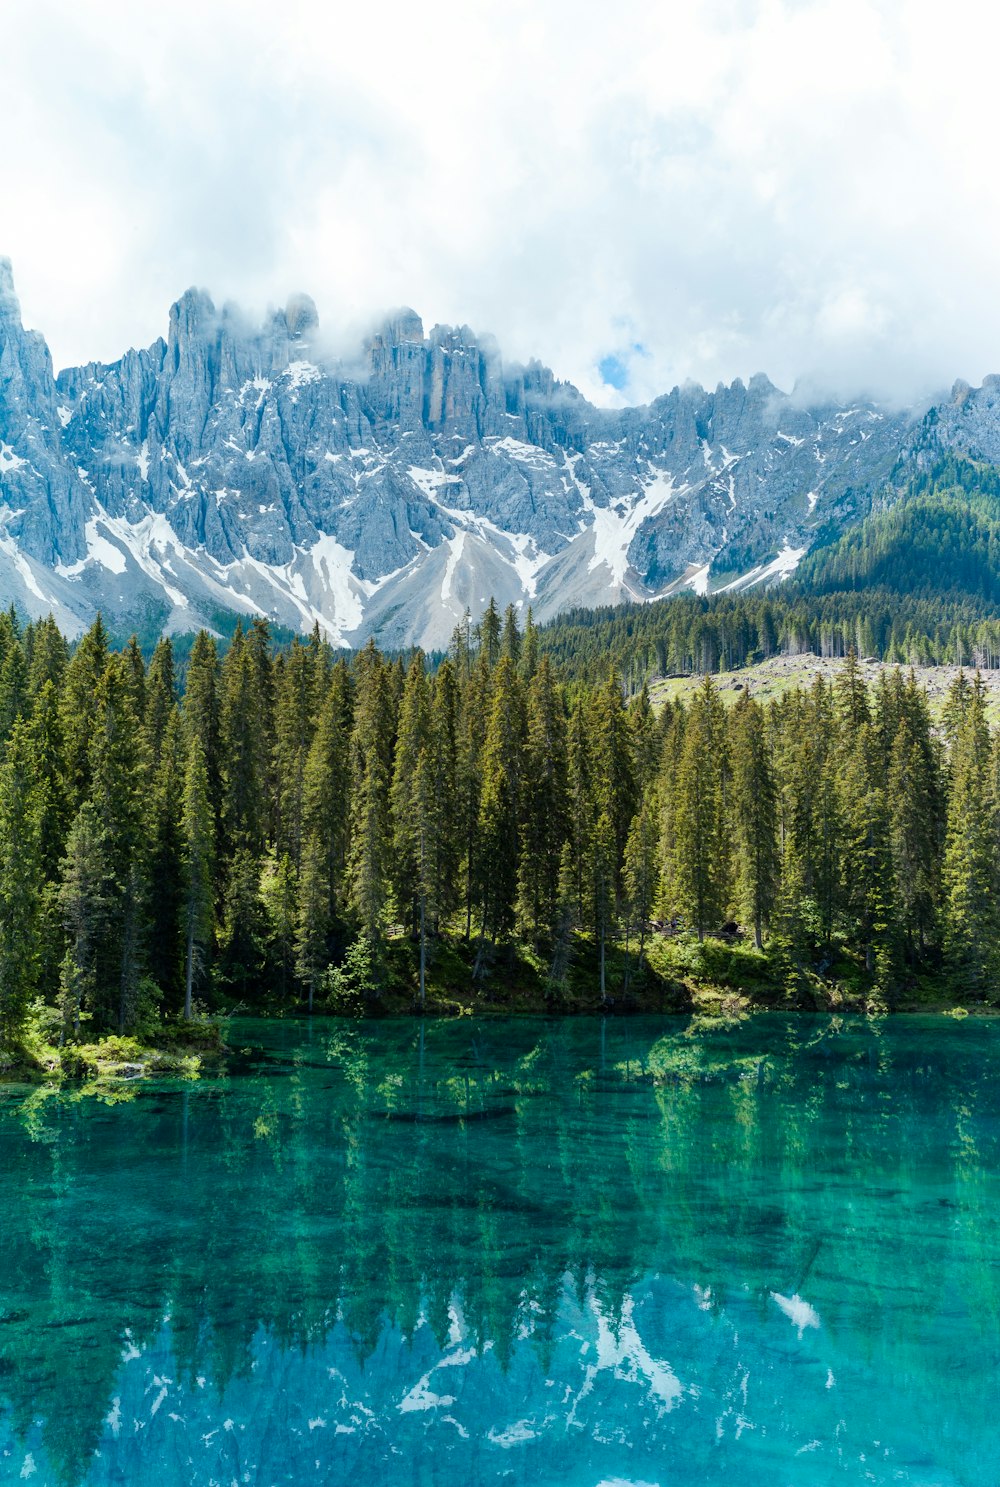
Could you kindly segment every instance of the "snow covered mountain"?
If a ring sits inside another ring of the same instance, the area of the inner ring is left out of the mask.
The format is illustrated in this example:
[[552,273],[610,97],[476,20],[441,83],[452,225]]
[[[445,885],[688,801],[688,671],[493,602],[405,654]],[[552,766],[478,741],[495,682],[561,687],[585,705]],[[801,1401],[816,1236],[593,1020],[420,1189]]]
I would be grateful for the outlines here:
[[871,403],[812,406],[780,392],[763,375],[707,392],[691,383],[641,408],[598,410],[541,365],[503,366],[497,345],[465,328],[435,327],[428,337],[413,311],[399,310],[347,365],[325,352],[313,302],[299,295],[259,326],[191,289],[170,310],[168,337],[111,365],[91,364],[55,374],[44,338],[23,328],[9,262],[0,258],[0,598],[36,615],[51,610],[69,633],[77,632],[100,608],[118,624],[187,632],[227,611],[262,613],[296,629],[318,624],[336,642],[355,643],[374,632],[384,644],[444,645],[467,605],[475,616],[491,594],[545,618],[569,607],[653,598],[686,587],[704,591],[768,581],[791,570],[820,527],[842,526],[865,514],[871,493],[903,459],[931,443],[1000,459],[1000,380],[973,392],[964,383],[930,413],[893,411]]

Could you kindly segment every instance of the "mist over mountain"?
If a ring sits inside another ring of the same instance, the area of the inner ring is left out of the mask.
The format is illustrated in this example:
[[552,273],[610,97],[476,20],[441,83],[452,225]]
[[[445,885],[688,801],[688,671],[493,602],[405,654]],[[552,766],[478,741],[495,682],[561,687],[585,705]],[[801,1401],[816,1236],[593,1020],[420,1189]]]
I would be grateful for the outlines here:
[[118,625],[180,632],[213,625],[224,612],[261,613],[297,630],[319,626],[335,643],[354,644],[373,633],[386,645],[444,646],[467,606],[475,617],[490,596],[545,619],[571,606],[651,599],[689,588],[700,593],[780,581],[817,539],[846,529],[869,513],[874,493],[945,451],[1000,461],[1000,379],[975,391],[962,382],[928,408],[901,410],[866,400],[845,405],[784,394],[762,375],[710,391],[689,383],[640,408],[598,409],[540,364],[506,365],[495,342],[463,326],[425,329],[414,310],[397,310],[348,358],[323,336],[311,298],[300,293],[258,325],[192,288],[170,309],[167,336],[108,365],[92,363],[55,374],[44,337],[23,327],[10,264],[0,259],[0,592],[31,615],[52,611],[64,629],[76,633],[100,609]]

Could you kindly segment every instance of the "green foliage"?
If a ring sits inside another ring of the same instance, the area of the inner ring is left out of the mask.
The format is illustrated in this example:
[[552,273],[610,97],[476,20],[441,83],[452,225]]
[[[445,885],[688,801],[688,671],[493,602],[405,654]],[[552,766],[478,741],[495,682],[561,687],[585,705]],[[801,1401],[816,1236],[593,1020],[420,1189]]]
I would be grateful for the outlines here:
[[598,683],[612,663],[635,691],[647,677],[737,669],[779,653],[845,656],[850,652],[908,665],[944,663],[990,667],[1000,663],[1000,470],[952,456],[878,492],[868,517],[844,533],[821,533],[791,579],[777,587],[699,597],[685,593],[653,604],[569,611],[539,630],[538,641],[566,680]]
[[45,803],[44,790],[38,779],[23,723],[17,722],[9,742],[6,761],[0,768],[0,1046],[15,1044],[20,1038],[38,981],[41,953],[40,933],[44,886],[41,831]]
[[336,1008],[350,1007],[359,1001],[376,999],[383,987],[385,978],[384,964],[377,945],[363,930],[350,945],[341,965],[329,968],[322,981],[323,995]]
[[1000,473],[968,461],[951,459],[910,481],[900,496],[828,545],[822,545],[804,559],[795,576],[796,587],[813,595],[876,590],[901,594],[972,598],[994,607],[1000,604]]
[[198,735],[194,735],[190,740],[185,771],[181,819],[180,865],[182,884],[182,897],[179,916],[184,958],[185,995],[184,1000],[184,1016],[191,1019],[194,983],[203,970],[205,956],[212,937],[214,919],[213,890],[214,848],[214,825],[205,752]]
[[722,988],[752,996],[775,986],[775,969],[773,960],[763,953],[741,942],[715,938],[698,939],[694,934],[684,934],[663,942],[657,949],[655,963],[660,973],[674,979]]
[[[319,635],[278,648],[262,620],[236,629],[222,665],[210,637],[195,639],[180,688],[172,644],[161,642],[147,667],[137,641],[116,653],[98,622],[71,654],[51,623],[18,629],[0,617],[0,1038],[9,1051],[40,1035],[33,1006],[47,1007],[53,1042],[66,1049],[110,1035],[147,1036],[165,1019],[196,1019],[197,999],[254,1006],[496,1006],[659,1004],[707,985],[724,998],[888,1006],[952,986],[967,1003],[993,997],[1000,939],[1000,744],[990,735],[979,680],[957,679],[937,731],[916,681],[895,672],[869,692],[852,658],[832,688],[821,678],[764,706],[746,696],[728,710],[708,675],[688,704],[668,703],[657,716],[643,686],[632,694],[605,652],[595,681],[560,679],[546,635],[492,609],[477,631],[462,623],[437,671],[420,653],[390,661],[372,643],[350,660],[336,660]],[[754,598],[756,620],[732,605],[698,613],[744,626],[743,645],[767,646],[789,631],[776,600]]]
[[709,677],[693,702],[687,722],[673,798],[671,847],[665,867],[666,881],[665,895],[669,914],[678,914],[701,935],[721,922],[726,909],[730,860],[730,825],[726,808],[726,793],[730,767],[725,712]]
[[978,681],[963,698],[950,765],[951,776],[942,873],[944,901],[944,949],[957,981],[968,994],[981,998],[987,994],[995,982],[998,964],[997,853],[998,823],[997,798],[989,735],[985,719],[982,690]]
[[762,947],[764,930],[769,926],[775,904],[780,871],[777,826],[777,792],[761,709],[744,693],[731,721],[731,793],[735,871],[735,901],[744,922],[753,927],[757,950]]

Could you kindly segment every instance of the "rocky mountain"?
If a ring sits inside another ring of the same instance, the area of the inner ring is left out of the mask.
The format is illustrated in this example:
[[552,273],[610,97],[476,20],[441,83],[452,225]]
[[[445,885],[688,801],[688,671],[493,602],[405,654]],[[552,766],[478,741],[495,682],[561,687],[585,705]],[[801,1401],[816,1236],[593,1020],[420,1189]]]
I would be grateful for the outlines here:
[[1000,462],[1000,378],[974,391],[962,383],[930,410],[895,411],[867,402],[819,405],[778,391],[763,375],[709,392],[691,383],[641,408],[599,410],[541,365],[505,366],[495,343],[463,327],[424,328],[412,310],[395,312],[349,364],[326,351],[313,302],[299,295],[259,326],[191,289],[170,310],[167,337],[110,365],[94,363],[55,374],[44,338],[23,328],[9,262],[0,259],[0,598],[36,615],[51,610],[71,634],[102,610],[118,624],[187,632],[228,612],[262,613],[299,630],[318,624],[335,642],[354,643],[374,632],[383,644],[444,645],[467,606],[476,615],[490,594],[546,618],[568,607],[653,598],[687,586],[701,592],[771,581],[792,570],[818,533],[855,522],[899,463],[951,448]]

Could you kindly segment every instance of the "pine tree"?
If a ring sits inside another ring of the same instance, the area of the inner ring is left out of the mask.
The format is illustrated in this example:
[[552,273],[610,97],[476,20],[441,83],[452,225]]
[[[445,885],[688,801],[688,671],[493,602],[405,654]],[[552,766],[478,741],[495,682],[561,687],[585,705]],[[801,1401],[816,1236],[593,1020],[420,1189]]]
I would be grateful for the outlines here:
[[148,766],[140,720],[134,712],[132,683],[126,658],[120,655],[111,659],[99,683],[96,726],[90,750],[91,796],[98,819],[108,871],[109,932],[99,954],[97,995],[101,1002],[99,1014],[107,1024],[116,1019],[119,1032],[124,1032],[132,1019],[138,1000],[140,972],[140,942],[147,891],[148,801],[145,782]]
[[672,808],[672,845],[667,865],[669,902],[702,939],[706,930],[722,924],[729,894],[729,844],[725,806],[728,769],[724,707],[709,676],[693,700],[688,715]]
[[953,699],[957,720],[954,743],[949,760],[949,783],[943,871],[943,923],[945,955],[956,984],[975,996],[985,996],[995,976],[997,953],[997,804],[991,776],[990,741],[986,722],[984,692],[979,676],[961,699],[956,686]]
[[44,789],[35,770],[29,735],[22,723],[15,723],[0,773],[0,1048],[15,1045],[23,1031],[29,1006],[37,987],[41,955],[41,912],[43,897],[42,823],[45,810]]
[[51,614],[36,624],[33,631],[29,664],[29,692],[32,698],[36,698],[47,682],[52,684],[58,695],[62,687],[69,658],[69,647]]
[[92,803],[86,800],[76,815],[69,832],[58,897],[67,946],[60,973],[60,1003],[63,1020],[63,1035],[71,1028],[74,1035],[79,1037],[83,1011],[92,1007],[96,991],[98,951],[108,930],[110,873],[103,835],[97,813]]
[[520,683],[509,656],[502,656],[494,673],[491,707],[482,754],[482,784],[479,815],[479,860],[482,865],[479,891],[482,914],[482,934],[494,944],[513,930],[519,858],[521,763],[524,734],[524,709]]
[[900,669],[896,666],[891,672],[883,669],[878,675],[874,690],[874,705],[871,713],[872,727],[872,740],[876,748],[878,757],[877,762],[884,782],[887,776],[893,745],[898,732],[906,719],[908,707],[906,689]]
[[438,906],[434,897],[436,884],[435,865],[440,827],[439,801],[435,787],[435,764],[433,746],[429,743],[420,750],[417,761],[412,798],[413,817],[415,830],[416,894],[418,909],[419,972],[418,992],[421,1008],[426,1004],[426,989],[428,926],[430,919],[436,919]]
[[660,902],[666,919],[672,919],[675,913],[670,891],[671,879],[671,866],[676,846],[674,829],[676,817],[676,795],[687,716],[684,705],[679,699],[674,707],[667,701],[659,719],[660,747],[660,762],[654,793],[654,801],[659,817],[659,844],[658,855],[661,872]]
[[146,673],[144,660],[137,636],[133,633],[121,655],[124,682],[128,692],[132,711],[140,722],[145,719],[146,707]]
[[560,858],[559,870],[557,904],[553,936],[553,946],[549,974],[549,984],[556,992],[561,992],[566,985],[571,957],[574,931],[577,927],[578,887],[572,846],[567,839],[563,846]]
[[920,960],[937,937],[937,918],[940,889],[941,854],[944,834],[943,797],[939,752],[931,733],[927,708],[912,678],[906,690],[906,705],[890,750],[886,788],[894,885],[892,891],[906,958],[912,964]]
[[195,637],[187,668],[184,687],[183,710],[185,725],[189,737],[196,736],[204,754],[215,818],[218,823],[222,775],[220,729],[219,664],[215,641],[202,629]]
[[544,655],[528,690],[527,729],[523,765],[521,852],[519,891],[520,917],[537,938],[543,930],[550,935],[555,931],[559,910],[559,867],[563,846],[568,835],[566,722],[562,699],[556,686],[549,656]]
[[[654,809],[649,800],[645,800],[634,818],[626,844],[624,859],[624,891],[628,931],[637,931],[639,939],[638,962],[640,972],[643,967],[647,935],[657,892],[659,872],[657,823]],[[624,989],[628,990],[628,967]]]
[[0,670],[0,745],[9,739],[17,721],[25,716],[28,709],[28,666],[19,639],[13,638],[7,648]]
[[[350,776],[349,747],[350,719],[350,688],[347,670],[341,660],[332,669],[303,773],[303,822],[306,846],[303,854],[310,864],[307,877],[309,891],[323,894],[323,910],[318,921],[307,930],[310,936],[322,935],[325,948],[346,893]],[[312,965],[325,965],[328,959],[325,950],[315,950]]]
[[464,859],[465,937],[469,941],[481,858],[481,845],[478,835],[478,828],[482,783],[482,752],[490,710],[492,681],[485,650],[481,650],[461,690],[457,764],[457,789],[461,821],[462,853]]
[[637,805],[633,736],[618,673],[612,670],[593,698],[590,711],[591,755],[593,768],[592,785],[596,813],[607,813],[613,836],[612,879],[616,910],[620,903],[621,880],[620,876],[626,840]]
[[654,786],[661,759],[662,744],[651,702],[648,686],[644,680],[638,695],[629,706],[627,716],[632,738],[633,760],[632,768],[636,801],[641,802]]
[[783,938],[800,961],[813,945],[823,945],[829,954],[838,909],[841,884],[839,798],[836,779],[837,733],[830,691],[820,676],[809,694],[790,694],[775,708],[774,723],[780,785],[779,831],[782,853],[780,915]]
[[197,735],[189,738],[185,771],[181,821],[183,898],[181,908],[181,927],[184,951],[184,1018],[191,1020],[194,982],[204,968],[204,959],[213,934],[213,892],[214,836],[206,758]]
[[449,773],[454,781],[454,715],[442,710],[442,693],[433,694],[426,677],[422,654],[415,654],[408,673],[399,715],[392,794],[394,876],[397,905],[410,920],[419,943],[419,997],[422,1006],[425,1002],[428,936],[431,926],[437,923],[442,905],[436,896],[441,882],[442,853],[451,856],[442,839],[449,826],[442,791],[447,790]]
[[961,668],[948,691],[942,713],[942,720],[949,758],[953,755],[959,733],[971,700],[972,686],[965,672]]
[[460,686],[466,682],[471,672],[473,644],[473,632],[470,612],[467,606],[462,618],[454,627],[449,646],[448,656],[454,666],[456,677]]
[[173,650],[169,636],[164,636],[157,642],[146,679],[144,719],[148,745],[154,764],[158,761],[169,719],[178,701],[175,674]]
[[356,696],[351,745],[350,850],[349,871],[351,904],[372,945],[380,943],[388,899],[391,840],[391,822],[389,800],[394,712],[389,673],[371,641],[356,662]]
[[288,996],[290,978],[293,972],[298,925],[298,881],[294,865],[288,853],[279,854],[273,850],[265,857],[261,872],[259,893],[269,927],[271,941],[277,953],[281,996]]
[[256,856],[264,850],[268,821],[268,762],[270,705],[267,693],[271,671],[261,662],[259,631],[253,630],[251,639],[246,637],[238,625],[221,670],[220,741],[222,768],[222,830],[229,851],[244,848]]
[[[172,1007],[178,1009],[182,1003],[183,965],[183,939],[180,930],[184,892],[183,843],[182,818],[186,761],[184,725],[176,704],[166,719],[154,765],[152,753],[148,755],[153,774],[149,805],[149,881],[151,885],[146,942],[147,962],[150,973]],[[147,747],[152,750],[148,721],[146,731]]]
[[436,832],[432,848],[433,858],[431,866],[433,885],[431,896],[436,932],[442,919],[454,912],[459,902],[459,892],[462,838],[462,801],[459,786],[459,694],[453,665],[447,658],[439,668],[433,683],[431,698],[431,728],[433,767],[432,787],[436,805]]
[[328,686],[334,663],[333,651],[330,643],[321,632],[318,622],[314,622],[308,643],[309,664],[314,714],[317,713]]
[[332,918],[328,858],[318,833],[307,835],[299,874],[294,947],[296,973],[308,989],[308,1011],[312,1014],[317,987],[330,962],[329,945]]
[[537,626],[535,627],[531,605],[529,605],[526,616],[521,652],[520,665],[520,674],[523,681],[527,684],[531,682],[537,671],[539,663],[540,651]]
[[297,867],[301,860],[303,841],[304,789],[305,768],[316,722],[316,654],[295,640],[287,654],[277,690],[275,710],[274,772],[277,784],[278,843]]
[[219,972],[222,980],[237,991],[243,1002],[259,988],[264,971],[265,947],[269,931],[259,891],[261,874],[258,861],[246,847],[240,847],[233,853],[227,872],[218,934]]
[[508,604],[504,614],[501,648],[501,654],[508,658],[515,670],[519,670],[522,650],[522,638],[518,623],[516,610],[513,604]]
[[99,614],[92,627],[80,640],[67,667],[61,694],[61,722],[65,745],[65,775],[70,808],[75,814],[86,795],[90,781],[90,758],[91,742],[97,726],[99,687],[109,660],[108,635]]
[[578,700],[570,713],[567,746],[567,803],[569,842],[571,865],[576,897],[574,918],[581,925],[586,917],[592,858],[591,847],[596,820],[594,804],[593,771],[591,745],[584,704]]
[[392,824],[392,874],[397,911],[401,919],[413,930],[416,924],[422,874],[420,858],[425,846],[428,822],[416,815],[418,765],[422,755],[428,751],[431,741],[430,690],[422,653],[418,651],[413,656],[407,674],[399,714],[390,797]]
[[607,942],[615,933],[617,890],[617,850],[613,825],[609,813],[605,809],[598,817],[592,839],[592,860],[590,878],[592,889],[592,908],[594,932],[598,953],[599,990],[602,1004],[607,1001],[606,959]]
[[46,679],[35,695],[31,716],[26,726],[26,745],[44,793],[44,812],[41,825],[41,843],[43,870],[46,881],[51,883],[57,879],[69,824],[67,794],[64,773],[64,746],[57,688],[52,680]]
[[491,595],[488,605],[476,627],[476,633],[479,643],[480,650],[484,657],[487,667],[492,671],[499,662],[502,642],[502,621],[494,599]]
[[868,724],[861,724],[851,738],[839,776],[841,836],[840,856],[842,912],[847,922],[847,940],[864,954],[867,971],[878,972],[882,989],[890,989],[894,976],[894,958],[891,931],[895,918],[891,895],[892,879],[889,814],[884,788],[879,779],[876,761],[878,739]]
[[776,900],[779,872],[777,833],[777,799],[763,716],[757,703],[744,691],[731,716],[730,725],[731,751],[731,813],[734,854],[736,902],[744,922],[753,925],[755,944],[758,950],[762,948],[764,930],[769,924]]
[[836,713],[839,722],[853,735],[864,725],[871,721],[868,692],[856,653],[852,648],[848,653],[845,663],[834,684],[834,693]]

